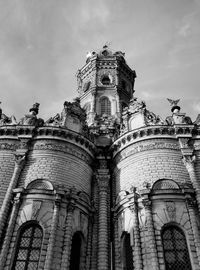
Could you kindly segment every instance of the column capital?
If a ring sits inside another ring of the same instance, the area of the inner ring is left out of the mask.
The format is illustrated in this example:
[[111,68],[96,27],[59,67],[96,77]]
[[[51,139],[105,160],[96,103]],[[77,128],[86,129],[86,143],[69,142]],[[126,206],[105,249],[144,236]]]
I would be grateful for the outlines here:
[[14,153],[15,166],[16,165],[18,165],[19,166],[24,164],[26,157],[26,153]]
[[108,192],[109,184],[109,176],[107,176],[99,175],[97,178],[98,186],[100,191],[103,191]]
[[151,200],[149,198],[145,198],[142,200],[143,206],[144,204],[145,209],[150,210],[151,210],[152,204]]

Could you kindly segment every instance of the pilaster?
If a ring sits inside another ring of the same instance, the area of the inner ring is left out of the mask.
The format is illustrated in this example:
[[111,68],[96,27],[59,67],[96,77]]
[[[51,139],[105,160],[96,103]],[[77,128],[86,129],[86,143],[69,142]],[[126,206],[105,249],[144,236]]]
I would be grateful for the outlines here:
[[65,229],[64,240],[64,244],[62,256],[61,266],[61,270],[67,270],[69,269],[70,261],[71,248],[72,234],[73,232],[72,228],[72,224],[73,214],[75,207],[74,201],[70,201],[67,207],[66,225]]
[[199,264],[200,266],[200,238],[199,231],[197,223],[197,218],[195,213],[195,209],[196,203],[194,199],[190,196],[186,195],[186,201],[189,215],[194,239],[196,250],[197,255]]
[[133,216],[133,220],[134,238],[134,243],[133,250],[134,268],[136,270],[142,270],[143,268],[142,258],[141,249],[140,228],[139,230],[138,208],[138,196],[135,192],[135,188],[134,190],[133,196],[129,204],[131,206],[129,206]]
[[143,202],[145,209],[146,224],[147,230],[148,244],[149,252],[151,255],[151,269],[154,270],[159,270],[159,266],[157,250],[156,243],[154,227],[153,221],[152,210],[152,203],[150,199],[146,197],[147,198],[143,198]]
[[191,181],[196,193],[196,198],[198,206],[199,213],[200,215],[200,184],[197,178],[195,171],[195,167],[194,165],[196,160],[196,156],[194,155],[184,155],[183,158],[183,162],[186,167],[187,170],[189,174],[190,178]]
[[10,219],[8,225],[8,226],[4,240],[1,252],[0,259],[0,270],[3,270],[6,262],[7,256],[8,253],[11,240],[15,225],[19,209],[20,205],[20,203],[21,193],[17,193],[14,199],[11,214]]
[[26,152],[24,153],[15,153],[14,155],[15,161],[15,165],[12,177],[7,190],[0,212],[0,239],[2,239],[2,235],[6,222],[8,218],[9,210],[11,202],[13,195],[13,189],[16,188],[19,177],[24,165],[26,156]]
[[98,270],[108,270],[109,268],[109,241],[108,214],[109,196],[108,198],[109,192],[109,182],[110,178],[109,171],[107,168],[107,164],[106,160],[102,158],[99,159],[100,165],[100,169],[97,170],[97,173],[96,178],[98,183],[99,199],[98,220]]
[[54,207],[53,216],[52,221],[51,230],[48,247],[47,252],[44,269],[47,270],[54,269],[53,260],[54,250],[56,239],[56,235],[58,224],[59,218],[59,214],[60,202],[61,200],[57,194],[56,197]]

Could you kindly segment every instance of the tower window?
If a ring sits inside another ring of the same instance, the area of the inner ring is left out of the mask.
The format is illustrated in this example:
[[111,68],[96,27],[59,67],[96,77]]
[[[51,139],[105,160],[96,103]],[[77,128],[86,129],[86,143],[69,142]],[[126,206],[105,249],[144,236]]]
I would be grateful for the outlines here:
[[17,244],[16,252],[14,262],[12,269],[13,270],[29,270],[29,269],[33,270],[38,268],[38,263],[39,261],[42,242],[43,233],[42,229],[38,224],[34,223],[29,223],[23,227],[22,228],[20,232]]
[[108,75],[107,75],[103,77],[101,81],[103,85],[110,85],[111,81]]
[[82,242],[80,234],[77,232],[73,235],[72,242],[71,250],[70,263],[70,270],[79,270],[80,268],[80,262],[81,250],[81,246]]
[[100,104],[101,114],[102,115],[104,114],[111,115],[111,104],[110,100],[106,97],[102,97],[100,100]]
[[134,270],[133,259],[133,253],[130,240],[130,234],[126,233],[124,233],[123,240],[123,269],[126,270]]
[[162,233],[162,237],[163,245],[166,270],[192,270],[189,255],[185,236],[182,230],[176,226],[169,226],[164,229]]

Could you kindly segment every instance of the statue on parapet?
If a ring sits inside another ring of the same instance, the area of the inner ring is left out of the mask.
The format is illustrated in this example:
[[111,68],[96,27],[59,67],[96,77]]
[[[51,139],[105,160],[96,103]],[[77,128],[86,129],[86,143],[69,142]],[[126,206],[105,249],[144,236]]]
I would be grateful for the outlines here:
[[29,113],[24,116],[19,122],[19,125],[30,125],[34,126],[39,127],[44,125],[44,120],[40,118],[37,118],[37,117],[39,110],[39,105],[40,105],[39,103],[35,103],[35,105],[34,103],[31,109],[30,107]]
[[[15,116],[13,116],[9,117],[4,114],[3,115],[2,109],[0,106],[0,126],[7,125],[16,125],[17,123]],[[1,101],[0,103],[1,105]]]
[[180,106],[178,106],[180,99],[176,100],[169,99],[167,98],[171,106],[171,109],[172,115],[167,117],[166,120],[165,120],[168,125],[181,124],[188,124],[188,125],[192,124],[192,121],[190,117],[186,116],[186,114],[185,113],[181,113],[180,110],[181,109]]

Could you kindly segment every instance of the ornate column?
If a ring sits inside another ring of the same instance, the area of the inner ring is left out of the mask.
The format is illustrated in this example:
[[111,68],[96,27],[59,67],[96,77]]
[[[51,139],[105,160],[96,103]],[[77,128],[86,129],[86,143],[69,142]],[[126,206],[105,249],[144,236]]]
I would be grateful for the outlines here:
[[5,237],[2,248],[0,258],[0,270],[3,270],[6,262],[7,256],[9,249],[10,244],[14,229],[18,213],[20,205],[20,203],[21,193],[17,193],[15,198],[14,199],[12,210],[10,218],[7,229]]
[[9,211],[10,205],[12,199],[13,193],[13,189],[16,188],[19,177],[23,167],[25,161],[26,153],[20,154],[22,153],[16,153],[14,154],[15,158],[15,165],[13,174],[7,190],[0,212],[0,240],[2,237],[2,233],[5,226],[6,222],[8,218]]
[[65,232],[64,239],[64,244],[62,256],[61,266],[61,270],[68,270],[69,268],[70,261],[71,247],[71,243],[73,230],[72,225],[73,213],[75,206],[74,202],[71,201],[68,205],[67,211],[66,222]]
[[184,155],[183,158],[184,165],[185,165],[190,177],[190,179],[194,188],[196,192],[196,197],[198,206],[199,214],[200,212],[200,183],[197,178],[195,171],[195,169],[194,164],[196,160],[196,156],[194,155]]
[[197,223],[197,218],[195,212],[195,204],[196,204],[195,200],[191,198],[191,196],[186,195],[186,201],[189,215],[192,229],[193,233],[194,240],[199,264],[200,266],[200,238],[199,231]]
[[157,250],[156,243],[154,227],[153,223],[152,208],[152,202],[147,198],[146,197],[143,201],[143,202],[145,209],[146,222],[146,226],[148,230],[148,242],[149,252],[151,255],[151,268],[150,266],[148,267],[152,270],[159,270],[159,266]]
[[85,269],[88,270],[86,269],[91,269],[91,263],[92,247],[92,236],[93,226],[94,220],[92,216],[90,216],[89,219],[88,232],[88,236],[87,247],[86,254]]
[[140,231],[139,227],[138,210],[138,196],[136,193],[136,189],[134,189],[133,197],[129,203],[131,212],[132,212],[133,218],[134,239],[133,255],[134,263],[134,269],[137,270],[142,270],[143,268],[142,258],[141,249]]
[[119,238],[118,231],[118,218],[116,214],[115,215],[113,220],[114,226],[114,259],[115,269],[117,270],[121,270],[121,250]]
[[56,197],[54,207],[53,216],[52,220],[51,231],[48,245],[46,258],[45,260],[45,264],[44,269],[47,270],[54,269],[53,266],[53,261],[54,249],[56,241],[56,235],[59,219],[59,214],[60,202],[61,200],[59,196],[57,194]]
[[110,177],[107,169],[99,169],[98,172],[99,174],[96,176],[97,178],[99,190],[99,201],[98,222],[98,270],[108,270],[109,268],[109,241],[108,236],[109,238],[108,227],[108,199],[109,185],[109,181]]

